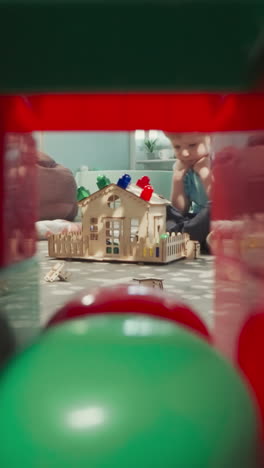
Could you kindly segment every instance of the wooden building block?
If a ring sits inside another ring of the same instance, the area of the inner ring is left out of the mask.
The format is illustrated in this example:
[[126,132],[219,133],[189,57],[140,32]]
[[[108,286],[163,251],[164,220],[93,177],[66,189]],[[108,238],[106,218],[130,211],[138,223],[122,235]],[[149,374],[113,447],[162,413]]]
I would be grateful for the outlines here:
[[160,278],[148,277],[144,278],[134,278],[133,281],[137,281],[140,285],[149,287],[163,289],[163,282],[164,280]]
[[54,267],[45,275],[44,280],[48,282],[53,282],[58,280],[63,281],[68,281],[69,277],[70,277],[70,273],[66,271],[65,264],[65,262],[57,262]]
[[186,244],[186,258],[190,260],[199,258],[200,254],[200,243],[196,241],[188,240]]

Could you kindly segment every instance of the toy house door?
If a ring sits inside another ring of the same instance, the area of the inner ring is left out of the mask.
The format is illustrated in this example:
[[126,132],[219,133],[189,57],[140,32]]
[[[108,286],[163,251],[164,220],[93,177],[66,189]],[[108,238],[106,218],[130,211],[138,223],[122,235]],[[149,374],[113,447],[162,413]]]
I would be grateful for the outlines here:
[[117,257],[124,255],[124,222],[123,218],[105,218],[104,228],[105,232],[105,238],[106,242],[105,247],[105,252],[107,256]]

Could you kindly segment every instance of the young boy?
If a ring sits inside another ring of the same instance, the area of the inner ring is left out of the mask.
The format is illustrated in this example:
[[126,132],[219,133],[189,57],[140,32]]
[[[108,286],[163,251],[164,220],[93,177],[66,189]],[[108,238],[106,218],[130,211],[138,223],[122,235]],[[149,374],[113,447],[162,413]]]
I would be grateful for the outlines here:
[[176,160],[174,167],[171,196],[172,206],[168,207],[167,214],[167,228],[168,232],[185,232],[189,233],[192,240],[196,240],[200,242],[202,248],[207,249],[206,242],[206,238],[209,233],[210,227],[210,204],[211,190],[210,145],[210,137],[197,133],[186,134],[166,133],[166,135],[170,140],[175,150]]

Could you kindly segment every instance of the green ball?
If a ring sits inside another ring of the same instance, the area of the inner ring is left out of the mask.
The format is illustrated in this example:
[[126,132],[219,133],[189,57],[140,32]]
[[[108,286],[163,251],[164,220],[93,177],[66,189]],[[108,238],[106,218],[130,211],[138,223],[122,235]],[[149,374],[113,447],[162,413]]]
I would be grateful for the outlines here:
[[168,468],[253,468],[257,467],[258,436],[255,411],[246,387],[234,369],[220,357],[206,342],[173,323],[144,316],[127,315],[101,315],[79,320],[73,320],[52,328],[30,347],[14,360],[3,375],[0,384],[1,443],[0,456],[0,466],[4,468]]

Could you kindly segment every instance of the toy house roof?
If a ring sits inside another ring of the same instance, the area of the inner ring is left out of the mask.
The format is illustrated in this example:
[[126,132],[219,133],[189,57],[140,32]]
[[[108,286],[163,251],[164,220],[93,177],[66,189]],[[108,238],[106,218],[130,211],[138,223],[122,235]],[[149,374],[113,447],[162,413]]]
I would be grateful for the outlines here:
[[119,192],[120,196],[125,196],[130,198],[135,201],[143,203],[147,206],[159,206],[157,205],[163,206],[171,204],[171,202],[163,197],[153,192],[151,199],[148,202],[139,197],[143,189],[131,183],[127,188],[128,189],[123,189],[116,184],[112,183],[97,191],[92,194],[79,202],[78,201],[79,206],[83,207],[94,200],[102,195],[107,192],[115,191],[115,193]]

